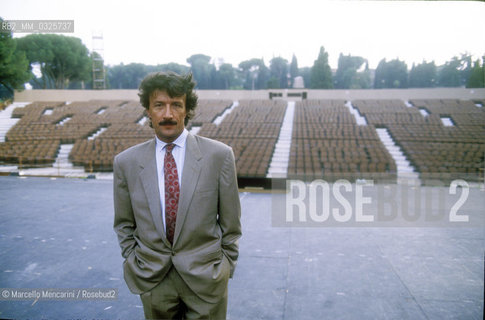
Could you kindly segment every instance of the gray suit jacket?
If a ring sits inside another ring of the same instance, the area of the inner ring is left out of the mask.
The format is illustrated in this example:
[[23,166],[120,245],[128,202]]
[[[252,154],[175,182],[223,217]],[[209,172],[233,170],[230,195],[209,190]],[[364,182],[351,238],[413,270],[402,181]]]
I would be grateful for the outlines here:
[[208,302],[218,302],[226,287],[228,278],[232,277],[238,256],[238,240],[241,236],[240,213],[240,204],[236,176],[234,156],[231,148],[217,141],[189,134],[187,138],[186,149],[181,188],[173,245],[167,240],[162,219],[155,155],[155,139],[132,147],[117,155],[114,160],[114,226],[125,261],[123,265],[125,281],[132,292],[138,294],[148,291],[158,284],[173,266],[191,289],[202,299]]

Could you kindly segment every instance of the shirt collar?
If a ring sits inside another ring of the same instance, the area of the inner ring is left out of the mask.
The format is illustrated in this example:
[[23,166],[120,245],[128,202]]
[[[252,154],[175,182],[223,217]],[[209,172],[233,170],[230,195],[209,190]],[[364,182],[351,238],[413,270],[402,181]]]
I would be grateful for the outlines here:
[[[178,136],[176,140],[172,142],[172,143],[181,148],[184,148],[188,134],[188,132],[186,128],[184,128],[183,132]],[[161,140],[155,135],[156,139],[156,146],[157,150],[163,150],[168,143],[165,142]]]

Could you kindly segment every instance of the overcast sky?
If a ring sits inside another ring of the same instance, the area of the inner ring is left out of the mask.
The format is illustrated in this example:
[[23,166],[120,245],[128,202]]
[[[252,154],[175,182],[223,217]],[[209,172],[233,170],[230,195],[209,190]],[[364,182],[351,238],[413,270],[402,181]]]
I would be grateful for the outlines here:
[[413,62],[434,61],[439,65],[462,53],[471,53],[475,59],[485,55],[485,2],[415,1],[377,1],[249,0],[237,1],[223,0],[119,1],[86,0],[80,1],[52,0],[1,0],[0,5],[0,16],[4,19],[74,19],[75,32],[67,35],[78,36],[91,51],[93,47],[92,32],[102,31],[104,40],[104,56],[106,64],[132,63],[161,64],[172,62],[187,64],[186,60],[191,54],[202,53],[237,66],[242,61],[253,58],[264,58],[267,65],[273,57],[280,56],[291,62],[292,54],[296,55],[300,67],[311,66],[318,55],[320,46],[324,46],[329,55],[329,61],[332,68],[336,69],[339,53],[357,55],[367,58],[371,68],[375,68],[382,58],[406,60],[410,69]]

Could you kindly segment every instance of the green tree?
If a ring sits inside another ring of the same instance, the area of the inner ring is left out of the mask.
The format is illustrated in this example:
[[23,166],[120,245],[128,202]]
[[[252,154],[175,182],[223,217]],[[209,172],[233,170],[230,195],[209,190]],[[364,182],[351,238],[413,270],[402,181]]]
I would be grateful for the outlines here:
[[[0,98],[8,97],[12,97],[15,90],[22,90],[24,85],[32,76],[29,69],[29,64],[24,52],[16,51],[16,43],[10,32],[0,32],[0,86],[4,89],[5,94],[1,94]],[[0,23],[4,22],[0,17]]]
[[462,54],[461,57],[454,56],[450,61],[448,61],[442,66],[438,70],[438,84],[443,87],[460,87],[465,86],[470,76],[472,68],[471,56],[468,54]]
[[468,80],[472,71],[473,67],[472,57],[470,54],[466,53],[461,55],[460,75],[461,77],[460,81],[461,86],[466,86]]
[[139,63],[131,63],[127,65],[122,64],[109,67],[107,69],[107,78],[109,82],[112,89],[137,89],[143,79],[149,72],[147,66],[143,64]]
[[267,84],[267,88],[270,89],[279,89],[280,87],[280,83],[279,79],[273,76],[268,80]]
[[[69,84],[65,87],[68,89],[93,89],[93,62],[96,69],[96,75],[99,79],[102,75],[102,67],[104,67],[105,77],[105,84],[106,88],[110,88],[109,83],[106,72],[108,70],[104,66],[104,61],[100,55],[96,52],[91,52],[89,65],[90,67],[90,71],[87,79],[74,81],[69,81]],[[101,89],[98,86],[97,89]]]
[[291,87],[293,87],[295,77],[299,76],[298,64],[296,56],[293,53],[292,59],[290,65],[290,71],[291,83]]
[[221,89],[230,89],[235,82],[235,71],[232,65],[227,63],[223,63],[219,68],[218,72],[219,76],[222,81],[223,85]]
[[[270,77],[278,80],[276,81],[272,80],[272,84],[271,88],[288,88],[288,61],[285,59],[281,57],[274,57],[270,62]],[[277,85],[277,87],[274,86]]]
[[185,74],[189,72],[190,70],[190,68],[184,65],[179,64],[175,63],[167,63],[169,64],[164,64],[158,65],[155,67],[153,71],[149,71],[152,72],[156,72],[160,71],[167,72],[174,72],[180,74]]
[[89,79],[89,75],[91,71],[90,58],[87,48],[78,38],[54,34],[32,34],[24,37],[16,39],[19,50],[24,51],[30,65],[36,64],[40,66],[42,86],[43,88],[52,87],[58,89],[62,89],[69,85],[69,81],[80,81]]
[[174,63],[154,65],[147,65],[139,63],[131,63],[127,65],[122,64],[107,67],[106,70],[107,75],[106,80],[109,85],[109,88],[116,89],[137,89],[144,77],[150,73],[157,72],[175,72],[180,74],[184,74],[190,71],[190,67]]
[[195,54],[188,58],[187,57],[187,62],[191,65],[191,69],[194,78],[197,83],[197,89],[211,89],[211,83],[212,69],[216,67],[210,64],[211,57],[206,55],[200,54]]
[[255,90],[266,89],[268,81],[270,77],[269,70],[266,66],[263,59],[252,58],[252,59],[243,61],[238,66],[241,71],[241,78],[244,79],[243,88],[247,90]]
[[253,58],[253,59],[243,61],[239,63],[239,67],[241,74],[241,76],[244,80],[243,88],[247,90],[252,90],[257,89],[257,78],[259,74],[259,71],[261,63],[260,59]]
[[407,88],[407,79],[408,77],[407,66],[405,62],[398,59],[396,59],[386,62],[386,59],[382,59],[379,63],[375,71],[374,88],[378,89],[383,88]]
[[469,76],[466,87],[469,88],[484,88],[485,86],[485,56],[483,56],[482,59],[482,65],[480,65],[480,60],[476,60],[472,69]]
[[370,76],[368,82],[366,78],[369,76],[369,72],[358,72],[358,71],[366,61],[363,57],[349,55],[345,56],[342,53],[339,55],[338,66],[335,76],[335,88],[344,89],[359,89],[364,87],[368,87],[368,83],[370,82]]
[[452,60],[448,61],[444,65],[439,68],[438,77],[438,82],[439,86],[444,87],[459,87],[461,83],[460,69],[461,62],[458,57],[453,57]]
[[429,63],[423,61],[422,63],[417,65],[418,66],[413,65],[409,73],[409,88],[427,88],[436,86],[437,69],[434,61]]
[[350,89],[367,89],[371,88],[371,83],[370,72],[368,64],[366,60],[364,70],[360,72],[357,72],[352,78],[350,86]]
[[332,74],[331,69],[328,63],[328,53],[325,51],[323,46],[321,46],[319,54],[317,60],[315,60],[314,64],[311,70],[311,82],[310,87],[314,89],[329,89],[333,88]]
[[264,58],[260,59],[260,64],[258,70],[258,74],[256,83],[257,87],[257,89],[268,89],[267,84],[270,78],[270,72],[269,68],[265,65]]

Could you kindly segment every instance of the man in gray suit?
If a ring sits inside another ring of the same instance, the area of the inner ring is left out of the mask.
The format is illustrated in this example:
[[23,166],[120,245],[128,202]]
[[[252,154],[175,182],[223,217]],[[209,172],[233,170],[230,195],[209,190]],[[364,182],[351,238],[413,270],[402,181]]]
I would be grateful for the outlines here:
[[155,319],[189,318],[222,319],[226,317],[228,280],[233,274],[238,256],[238,240],[241,235],[240,208],[234,156],[231,148],[220,142],[190,134],[185,127],[194,114],[197,99],[191,74],[181,76],[174,73],[155,73],[147,76],[140,85],[140,100],[155,132],[155,138],[126,150],[114,158],[114,228],[125,260],[123,264],[125,282],[133,293],[140,294],[146,318]]

